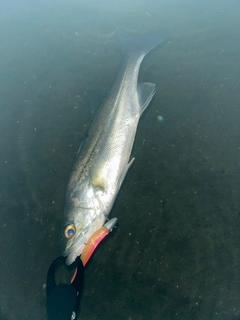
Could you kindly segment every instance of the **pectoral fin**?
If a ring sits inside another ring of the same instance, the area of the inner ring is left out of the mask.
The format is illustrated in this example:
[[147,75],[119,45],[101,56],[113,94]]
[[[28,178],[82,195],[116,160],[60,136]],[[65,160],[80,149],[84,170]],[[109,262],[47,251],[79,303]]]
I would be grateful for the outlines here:
[[124,179],[128,171],[128,170],[132,164],[135,159],[136,158],[132,158],[130,162],[127,164],[122,173],[119,179],[118,184],[118,190],[119,190]]

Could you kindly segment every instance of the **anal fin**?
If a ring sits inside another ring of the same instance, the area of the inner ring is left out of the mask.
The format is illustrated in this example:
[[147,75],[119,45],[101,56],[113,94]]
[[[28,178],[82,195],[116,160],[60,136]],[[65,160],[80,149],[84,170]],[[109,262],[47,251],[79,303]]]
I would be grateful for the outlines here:
[[139,103],[141,111],[141,115],[147,107],[151,101],[155,93],[155,84],[145,82],[147,83],[139,83],[138,86],[138,93]]

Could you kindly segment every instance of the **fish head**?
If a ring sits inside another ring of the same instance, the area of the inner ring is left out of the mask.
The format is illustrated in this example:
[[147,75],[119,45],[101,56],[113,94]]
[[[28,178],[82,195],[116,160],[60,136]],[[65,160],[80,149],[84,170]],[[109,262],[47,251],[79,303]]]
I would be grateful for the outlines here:
[[72,193],[70,198],[65,206],[64,218],[63,233],[63,256],[66,256],[66,264],[69,265],[73,263],[77,257],[81,254],[86,243],[93,233],[99,229],[103,225],[106,218],[105,217],[100,199],[99,198],[99,190],[92,186],[90,186],[87,188],[82,190],[78,190]]

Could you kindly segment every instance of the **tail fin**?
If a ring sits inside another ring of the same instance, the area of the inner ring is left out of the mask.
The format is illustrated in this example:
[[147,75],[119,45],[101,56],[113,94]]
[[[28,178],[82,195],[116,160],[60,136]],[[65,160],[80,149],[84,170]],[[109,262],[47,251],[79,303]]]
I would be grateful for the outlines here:
[[136,53],[137,52],[141,55],[145,55],[157,46],[164,42],[169,38],[168,34],[164,31],[160,31],[159,29],[153,30],[143,35],[139,35],[122,29],[118,29],[117,32],[118,35],[121,43],[123,54],[129,54],[134,52]]

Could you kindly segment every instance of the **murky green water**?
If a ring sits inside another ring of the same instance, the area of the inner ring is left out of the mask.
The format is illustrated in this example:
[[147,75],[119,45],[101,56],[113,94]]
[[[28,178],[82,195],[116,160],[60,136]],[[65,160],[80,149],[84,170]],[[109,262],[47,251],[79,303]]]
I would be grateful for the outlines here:
[[[207,2],[174,0],[131,3],[109,2],[83,2],[27,4],[1,10],[0,115],[0,199],[1,213],[0,217],[1,263],[0,317],[5,320],[24,319],[45,319],[45,277],[51,261],[61,253],[61,223],[65,189],[72,164],[80,143],[91,121],[86,92],[111,83],[120,60],[120,49],[117,37],[112,35],[114,24],[143,33],[157,26],[170,31],[171,38],[168,44],[156,50],[144,59],[139,80],[156,83],[157,91],[154,99],[140,121],[133,152],[136,159],[127,176],[110,216],[119,218],[118,228],[101,244],[86,269],[85,285],[79,318],[88,320],[195,319],[218,319],[235,320],[240,318],[240,279],[239,275],[240,211],[239,201],[240,185],[239,163],[240,141],[239,40],[239,19],[240,3],[236,1],[217,1]],[[164,121],[157,121],[160,115]]]

